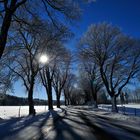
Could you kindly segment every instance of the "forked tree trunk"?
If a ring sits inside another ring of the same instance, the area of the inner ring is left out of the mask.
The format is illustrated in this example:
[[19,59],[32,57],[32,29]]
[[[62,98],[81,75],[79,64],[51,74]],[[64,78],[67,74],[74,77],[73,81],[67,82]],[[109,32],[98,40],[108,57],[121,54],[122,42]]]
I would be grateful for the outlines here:
[[116,96],[115,95],[111,97],[112,108],[112,112],[118,112],[116,101]]

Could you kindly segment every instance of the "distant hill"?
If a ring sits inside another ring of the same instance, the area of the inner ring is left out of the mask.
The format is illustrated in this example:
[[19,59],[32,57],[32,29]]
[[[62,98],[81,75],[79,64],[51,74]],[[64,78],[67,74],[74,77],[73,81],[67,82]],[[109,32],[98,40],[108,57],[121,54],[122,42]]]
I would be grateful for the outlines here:
[[[17,105],[28,105],[28,100],[29,99],[20,97],[4,94],[0,94],[0,104],[1,106],[4,105],[2,106],[10,105],[14,105],[12,106]],[[48,104],[47,100],[35,99],[34,100],[34,104],[37,105],[47,105]]]

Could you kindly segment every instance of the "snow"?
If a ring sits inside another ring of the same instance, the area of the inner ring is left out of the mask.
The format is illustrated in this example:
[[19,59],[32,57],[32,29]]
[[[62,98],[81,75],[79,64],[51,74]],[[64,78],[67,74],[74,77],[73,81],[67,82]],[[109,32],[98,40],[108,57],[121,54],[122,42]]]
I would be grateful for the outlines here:
[[[118,105],[117,104],[119,113],[121,113],[127,115],[139,116],[140,118],[140,104],[126,104],[122,105]],[[101,109],[108,110],[106,111],[111,111],[111,105],[110,104],[108,105],[104,104],[100,104],[99,107]]]
[[[140,104],[123,104],[123,106],[127,107],[140,109]],[[111,107],[111,104],[100,104],[99,107],[103,107],[101,106],[107,107]],[[122,105],[117,105],[118,107],[122,107]]]
[[[131,108],[135,108],[140,109],[140,104],[122,104],[124,105],[123,106]],[[122,106],[122,105],[118,105],[119,107]]]
[[[8,119],[12,118],[19,117],[27,116],[29,112],[29,107],[27,106],[0,106],[0,118],[4,119]],[[48,106],[35,106],[36,113],[39,114],[47,111],[48,110]],[[55,109],[59,111],[62,111],[58,109],[56,109],[56,106],[54,106]]]
[[[35,139],[33,140],[42,139],[52,128],[53,130],[53,122],[55,118],[56,120],[58,116],[63,113],[61,109],[56,109],[58,108],[53,109],[56,111],[50,110],[48,112],[48,110],[43,113],[39,113],[42,111],[45,111],[41,108],[45,106],[35,106],[35,109],[36,107],[38,113],[37,114],[36,116],[28,116],[17,118],[13,118],[9,119],[1,120],[0,125],[0,139],[3,140],[16,140],[14,139],[21,140],[28,140]],[[13,112],[17,113],[18,106],[13,107],[11,108],[16,110],[13,111]],[[25,115],[29,107],[26,106],[22,107],[25,109]],[[6,108],[11,109],[10,107],[8,107]],[[11,111],[12,113],[12,110],[10,110]],[[61,111],[62,113],[60,113]]]
[[100,109],[97,111],[98,110],[95,111],[97,115],[103,116],[108,118],[115,119],[120,121],[124,121],[128,123],[128,122],[136,124],[140,124],[140,117],[127,115],[122,114],[118,113],[115,113],[107,111]]
[[[128,115],[121,113],[117,113],[111,112],[111,109],[112,108],[108,108],[110,109],[109,111],[108,109],[107,107],[111,107],[111,105],[106,105],[105,104],[106,108],[104,106],[104,109],[102,104],[102,108],[100,104],[98,109],[96,109],[92,106],[73,106],[70,108],[77,109],[83,109],[87,111],[87,113],[90,112],[92,112],[93,110],[94,114],[108,118],[115,119],[115,120],[124,121],[128,123],[128,122],[138,125],[136,124],[140,124],[140,117],[138,116],[130,115],[126,114]],[[135,106],[139,107],[137,106],[139,106],[139,104]],[[133,106],[132,104],[131,106]],[[136,108],[138,109],[140,108],[138,108]]]
[[[13,140],[18,139],[23,140],[40,139],[44,139],[48,138],[53,139],[58,139],[62,140],[65,139],[69,139],[74,140],[80,138],[88,140],[98,138],[99,134],[101,134],[102,139],[106,139],[104,137],[105,134],[108,137],[112,136],[120,139],[121,136],[122,139],[132,139],[136,138],[135,131],[136,130],[139,134],[140,130],[139,126],[140,124],[140,117],[131,116],[127,116],[122,114],[114,113],[100,109],[95,109],[91,106],[73,106],[66,108],[65,107],[66,113],[64,110],[64,108],[60,109],[55,107],[55,111],[51,110],[49,111],[45,110],[45,106],[35,106],[37,113],[36,117],[30,116],[22,117],[20,118],[18,117],[6,120],[2,120],[0,123],[0,136],[1,140]],[[20,107],[19,106],[9,107],[4,106],[1,110],[4,109],[8,112],[15,114],[15,116],[19,116],[17,114]],[[25,115],[28,115],[28,106],[22,106],[21,109]],[[129,133],[128,133],[127,129],[134,133],[133,134]],[[9,114],[9,119],[10,117],[13,114]],[[100,133],[97,132],[101,129]],[[62,119],[56,119],[60,117]],[[45,112],[46,113],[41,113],[41,112]],[[14,110],[9,110],[12,109]]]

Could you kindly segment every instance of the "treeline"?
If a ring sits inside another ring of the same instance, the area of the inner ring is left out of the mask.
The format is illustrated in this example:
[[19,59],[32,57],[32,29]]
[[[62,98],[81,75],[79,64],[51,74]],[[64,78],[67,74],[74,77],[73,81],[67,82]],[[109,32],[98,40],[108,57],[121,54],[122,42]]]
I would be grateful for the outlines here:
[[[28,99],[27,98],[19,97],[11,95],[4,95],[6,94],[2,95],[1,93],[0,98],[0,106],[21,106],[28,105]],[[35,97],[34,101],[34,105],[48,105],[48,101],[47,100],[37,99]],[[56,105],[56,100],[53,100],[53,104]],[[61,104],[64,104],[64,101],[61,101]]]
[[[8,105],[13,106],[16,105],[14,106],[19,105],[28,105],[28,99],[26,98],[18,97],[10,95],[1,95],[0,98],[0,105],[3,106],[8,106]],[[37,105],[47,105],[47,101],[38,99],[34,99],[34,104]]]

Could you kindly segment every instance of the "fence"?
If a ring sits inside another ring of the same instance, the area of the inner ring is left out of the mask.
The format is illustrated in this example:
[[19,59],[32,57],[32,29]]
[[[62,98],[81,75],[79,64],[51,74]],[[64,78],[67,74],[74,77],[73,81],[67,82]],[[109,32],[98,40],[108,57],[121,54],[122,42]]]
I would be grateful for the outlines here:
[[[118,112],[122,114],[126,115],[139,116],[140,118],[140,108],[134,108],[122,106],[119,106],[118,108]],[[99,105],[99,108],[109,111],[113,110],[112,109],[111,106],[101,105]]]

